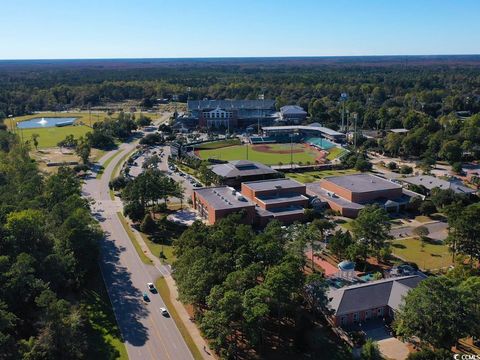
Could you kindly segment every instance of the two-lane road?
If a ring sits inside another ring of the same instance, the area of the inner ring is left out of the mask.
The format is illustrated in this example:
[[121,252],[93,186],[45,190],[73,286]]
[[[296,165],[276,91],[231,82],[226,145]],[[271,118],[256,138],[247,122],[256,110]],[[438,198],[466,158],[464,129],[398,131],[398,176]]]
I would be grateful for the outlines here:
[[[86,180],[83,190],[85,196],[93,198],[96,202],[94,209],[100,212],[102,229],[106,232],[106,236],[101,243],[101,265],[102,273],[118,324],[126,345],[130,360],[159,359],[193,359],[191,354],[172,318],[164,317],[160,312],[160,307],[166,307],[159,294],[152,294],[147,289],[147,282],[153,282],[161,275],[160,270],[151,265],[144,264],[140,259],[116,213],[122,210],[119,200],[110,200],[108,185],[109,179],[116,164],[121,160],[122,156],[130,151],[135,147],[136,143],[122,144],[119,150],[121,154],[117,155],[108,165],[100,179],[91,178]],[[148,292],[150,302],[146,303],[141,299],[144,291]],[[105,155],[99,162],[102,163],[116,152],[113,151]]]

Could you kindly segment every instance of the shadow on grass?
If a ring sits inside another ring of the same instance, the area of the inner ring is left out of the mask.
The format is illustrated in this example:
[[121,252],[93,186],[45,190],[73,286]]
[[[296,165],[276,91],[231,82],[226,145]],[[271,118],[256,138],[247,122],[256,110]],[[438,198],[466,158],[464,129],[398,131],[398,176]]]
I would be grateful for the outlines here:
[[392,247],[399,249],[406,249],[406,246],[402,244],[396,243],[391,244]]

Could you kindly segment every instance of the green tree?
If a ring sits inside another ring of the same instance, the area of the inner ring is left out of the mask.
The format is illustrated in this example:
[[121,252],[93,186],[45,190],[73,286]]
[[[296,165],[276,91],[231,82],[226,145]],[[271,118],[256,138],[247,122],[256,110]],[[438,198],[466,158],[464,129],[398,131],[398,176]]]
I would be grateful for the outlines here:
[[85,137],[80,137],[75,148],[75,151],[77,155],[81,158],[84,164],[88,164],[91,151],[91,145],[89,140]]
[[376,342],[369,338],[362,347],[361,352],[361,359],[364,360],[380,360],[384,358],[381,355],[379,350],[378,345]]
[[31,136],[32,141],[36,150],[38,150],[38,146],[39,144],[38,142],[39,134],[35,133],[34,132]]
[[443,143],[439,153],[439,156],[447,161],[452,164],[461,161],[463,151],[460,143],[456,140],[450,140]]
[[456,344],[458,340],[471,334],[475,326],[472,305],[464,294],[454,281],[445,277],[429,277],[423,281],[415,288],[410,291],[405,298],[405,302],[396,316],[395,326],[397,334],[407,339],[416,336],[423,342],[437,348],[449,349]]
[[370,251],[377,257],[379,256],[379,252],[385,245],[385,241],[391,238],[390,233],[391,225],[389,217],[385,210],[376,205],[368,205],[360,211],[358,216],[352,223],[352,232],[354,237],[357,241],[365,243]]

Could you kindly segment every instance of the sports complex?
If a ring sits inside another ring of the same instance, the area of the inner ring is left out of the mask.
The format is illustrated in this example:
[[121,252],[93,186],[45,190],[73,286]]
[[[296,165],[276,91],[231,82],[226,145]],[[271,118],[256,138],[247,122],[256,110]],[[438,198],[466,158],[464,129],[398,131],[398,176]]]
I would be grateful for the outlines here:
[[289,143],[278,143],[263,139],[253,138],[249,144],[233,145],[229,142],[225,142],[225,146],[221,148],[221,143],[217,142],[215,148],[208,147],[208,143],[196,146],[194,151],[196,156],[204,160],[211,159],[226,161],[237,160],[249,160],[259,162],[267,165],[298,164],[323,164],[332,161],[346,153],[346,150],[327,140],[319,138],[312,138]]

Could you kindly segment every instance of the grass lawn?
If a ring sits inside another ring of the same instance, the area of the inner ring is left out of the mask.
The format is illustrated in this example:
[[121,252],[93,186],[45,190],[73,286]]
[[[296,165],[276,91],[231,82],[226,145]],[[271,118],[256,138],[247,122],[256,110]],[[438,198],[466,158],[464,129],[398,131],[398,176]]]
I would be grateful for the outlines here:
[[153,255],[160,257],[162,250],[166,258],[164,259],[167,263],[171,264],[175,260],[175,256],[173,254],[173,246],[170,244],[165,244],[157,243],[151,240],[148,235],[145,234],[140,232],[141,235],[147,246]]
[[100,179],[102,176],[105,168],[108,167],[108,166],[113,159],[120,154],[120,151],[118,151],[116,152],[106,160],[99,170],[96,176],[96,179]]
[[19,137],[26,141],[30,141],[32,144],[31,138],[32,134],[38,134],[39,136],[38,140],[39,144],[38,148],[43,148],[56,147],[60,141],[65,139],[67,135],[72,135],[76,138],[83,136],[88,132],[93,131],[90,127],[82,125],[77,126],[51,127],[45,128],[19,129],[16,131]]
[[166,283],[165,279],[162,277],[156,280],[155,285],[167,308],[171,317],[172,317],[184,340],[192,354],[192,355],[195,360],[204,359],[200,351],[197,347],[190,335],[183,322],[180,318],[176,310],[171,301],[170,296],[170,291]]
[[[200,158],[205,159],[209,158],[228,161],[235,160],[247,160],[256,161],[267,165],[290,164],[291,159],[290,150],[290,144],[268,144],[272,151],[284,151],[288,153],[275,153],[259,151],[255,150],[255,145],[249,145],[241,145],[225,147],[219,151],[218,149],[200,150],[199,153]],[[309,162],[313,164],[315,163],[315,159],[319,157],[320,153],[315,150],[307,148],[300,144],[293,144],[293,150],[297,151],[301,150],[303,152],[293,153],[293,163],[305,163]],[[248,159],[247,156],[247,146],[248,146]]]
[[128,360],[127,352],[119,330],[107,292],[99,268],[95,276],[91,279],[86,288],[83,290],[81,303],[85,307],[88,319],[89,325],[87,336],[91,351],[87,354],[85,354],[87,359],[113,359]]
[[416,263],[420,268],[428,270],[443,268],[452,265],[452,257],[447,246],[441,243],[425,242],[424,248],[422,249],[420,240],[415,237],[410,238],[400,239],[391,241],[393,254],[406,261]]
[[351,169],[346,169],[344,170],[320,170],[295,173],[286,173],[285,175],[290,178],[298,181],[304,183],[313,182],[328,176],[335,176],[351,174],[358,173],[358,171]]
[[221,140],[195,145],[194,146],[195,149],[200,149],[204,150],[213,149],[217,149],[229,146],[238,145],[242,144],[238,138],[234,139]]
[[329,154],[327,155],[327,159],[331,161],[337,158],[342,155],[346,152],[346,150],[338,147],[334,147],[328,150]]
[[119,211],[117,214],[122,224],[137,252],[142,262],[146,264],[152,264],[152,260],[144,253],[133,232],[124,216]]

